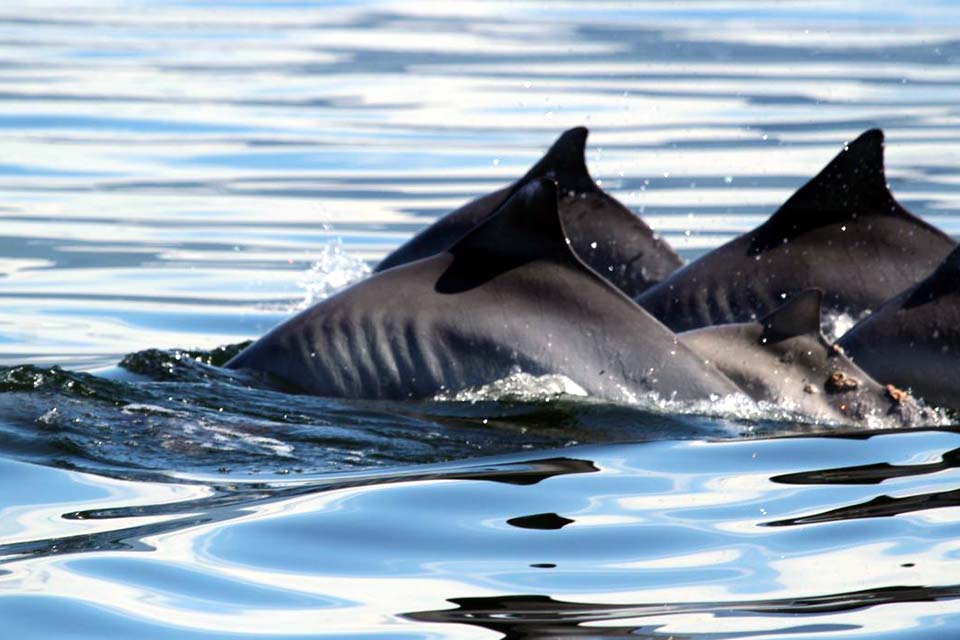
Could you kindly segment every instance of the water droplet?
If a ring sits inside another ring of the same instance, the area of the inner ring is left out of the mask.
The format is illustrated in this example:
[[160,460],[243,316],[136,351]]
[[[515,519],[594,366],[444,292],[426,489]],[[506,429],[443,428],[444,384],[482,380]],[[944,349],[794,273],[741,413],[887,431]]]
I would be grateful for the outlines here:
[[731,184],[733,181],[733,177],[731,176],[725,176],[724,179],[724,183],[729,184]]

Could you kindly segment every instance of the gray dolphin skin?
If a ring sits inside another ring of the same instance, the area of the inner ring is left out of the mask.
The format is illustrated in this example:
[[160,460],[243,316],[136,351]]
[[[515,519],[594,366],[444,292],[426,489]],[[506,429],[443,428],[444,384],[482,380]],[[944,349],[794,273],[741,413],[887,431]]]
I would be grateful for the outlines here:
[[799,293],[758,322],[730,324],[703,328],[680,334],[681,341],[705,360],[714,364],[754,400],[767,402],[816,420],[846,423],[865,423],[893,418],[895,423],[906,426],[929,422],[933,414],[923,409],[906,393],[880,384],[825,340],[820,329],[823,291],[810,288]]
[[560,215],[574,251],[588,265],[631,297],[635,297],[650,286],[662,280],[681,266],[682,262],[678,255],[637,216],[597,186],[586,168],[584,153],[588,130],[578,126],[563,133],[540,161],[515,183],[472,201],[438,220],[382,260],[374,270],[380,271],[445,251],[474,226],[487,218],[514,193],[530,180],[543,177],[550,178],[558,184],[560,195]]
[[679,343],[675,335],[630,299],[584,264],[568,246],[558,208],[557,189],[552,181],[538,178],[519,190],[497,213],[465,235],[446,252],[375,274],[284,322],[227,363],[229,368],[247,368],[271,374],[309,393],[326,396],[387,399],[424,398],[486,384],[520,371],[534,375],[557,374],[567,376],[596,398],[627,402],[639,394],[655,392],[662,398],[693,401],[740,392],[728,378]]
[[929,403],[960,411],[960,249],[955,249],[929,277],[893,298],[842,336],[838,343],[857,364],[876,378],[907,388]]
[[694,261],[637,297],[639,303],[676,332],[717,324],[755,321],[801,290],[813,287],[824,290],[824,306],[828,311],[848,313],[856,318],[880,305],[895,293],[918,282],[940,263],[956,244],[951,238],[901,207],[887,188],[883,163],[883,133],[877,129],[868,131],[846,146],[819,174],[800,189],[764,224]]

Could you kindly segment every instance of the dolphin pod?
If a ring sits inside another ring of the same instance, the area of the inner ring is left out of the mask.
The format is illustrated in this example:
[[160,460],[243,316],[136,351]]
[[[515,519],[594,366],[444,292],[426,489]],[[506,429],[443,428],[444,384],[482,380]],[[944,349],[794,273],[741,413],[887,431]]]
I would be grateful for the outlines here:
[[[960,255],[952,239],[907,211],[893,198],[884,180],[882,132],[871,129],[849,144],[815,177],[794,194],[766,223],[681,268],[676,254],[638,218],[592,183],[584,163],[585,128],[566,131],[546,154],[521,180],[448,214],[387,257],[373,275],[284,322],[232,359],[226,366],[261,371],[310,394],[360,398],[426,398],[490,383],[517,373],[566,376],[596,398],[627,403],[646,393],[687,402],[741,394],[819,421],[868,424],[877,417],[908,425],[929,422],[933,414],[910,397],[909,390],[938,406],[960,409]],[[875,311],[834,345],[820,331],[822,311],[863,315]]]
[[553,182],[539,177],[522,187],[501,206],[496,215],[487,218],[442,253],[377,273],[285,322],[229,361],[227,367],[260,369],[317,395],[377,398],[430,398],[442,392],[456,391],[503,379],[518,371],[533,375],[562,374],[596,397],[623,402],[652,391],[668,399],[691,400],[738,393],[738,388],[724,375],[680,344],[675,335],[620,291],[585,265],[569,246],[559,211],[557,188]]
[[602,191],[590,176],[585,163],[585,147],[588,130],[582,126],[564,132],[542,158],[517,182],[474,200],[438,220],[382,260],[373,270],[380,271],[445,251],[470,229],[489,217],[514,193],[531,180],[543,177],[552,179],[557,183],[560,194],[560,215],[569,240],[576,254],[593,269],[631,297],[635,297],[647,288],[668,276],[683,264],[679,256],[642,221],[611,196]]

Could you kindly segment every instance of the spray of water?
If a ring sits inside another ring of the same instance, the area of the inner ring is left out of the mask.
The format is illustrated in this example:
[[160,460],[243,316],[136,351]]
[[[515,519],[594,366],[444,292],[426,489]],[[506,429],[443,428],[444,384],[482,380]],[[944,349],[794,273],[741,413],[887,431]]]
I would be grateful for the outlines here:
[[305,290],[305,298],[296,305],[296,309],[303,309],[323,300],[340,290],[370,274],[372,269],[366,262],[350,254],[346,251],[340,238],[335,238],[326,244],[320,251],[316,259],[298,282],[299,286]]

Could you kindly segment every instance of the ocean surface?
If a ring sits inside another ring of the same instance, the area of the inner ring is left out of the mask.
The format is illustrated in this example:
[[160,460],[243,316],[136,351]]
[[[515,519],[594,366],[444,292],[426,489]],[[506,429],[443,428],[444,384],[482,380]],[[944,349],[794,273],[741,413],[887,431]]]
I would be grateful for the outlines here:
[[445,212],[524,173],[562,130],[590,126],[588,163],[595,180],[634,210],[689,260],[756,225],[863,129],[884,128],[890,188],[906,207],[955,236],[960,235],[960,5],[946,0],[909,2],[334,2],[238,0],[17,0],[0,5],[0,604],[4,639],[495,638],[947,638],[960,636],[960,425],[909,431],[843,429],[730,406],[706,416],[660,407],[618,407],[556,395],[553,389],[524,384],[459,400],[395,403],[319,399],[250,387],[246,378],[218,367],[241,345],[302,307],[365,275],[377,259]]

